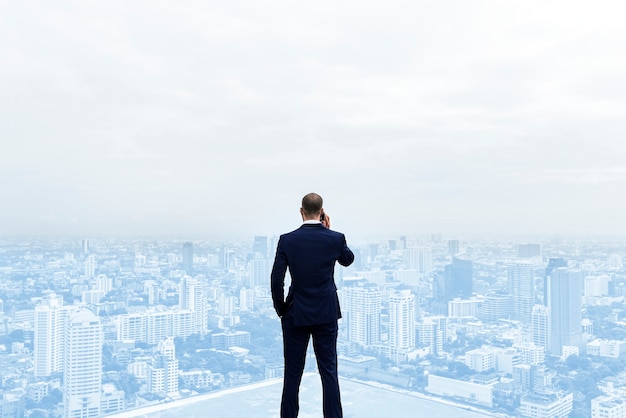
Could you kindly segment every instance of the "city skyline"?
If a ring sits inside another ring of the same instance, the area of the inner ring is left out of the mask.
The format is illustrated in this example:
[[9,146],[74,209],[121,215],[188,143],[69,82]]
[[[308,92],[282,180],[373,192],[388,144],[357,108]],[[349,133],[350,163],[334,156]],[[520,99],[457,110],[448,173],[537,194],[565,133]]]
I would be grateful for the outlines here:
[[[534,239],[529,241],[445,239],[437,235],[425,240],[403,235],[351,244],[357,262],[335,270],[336,293],[343,313],[338,329],[339,370],[343,379],[377,390],[394,391],[408,398],[428,400],[493,416],[534,416],[532,411],[541,410],[545,417],[555,418],[554,409],[581,418],[601,410],[619,414],[615,407],[626,399],[626,269],[626,247],[623,241]],[[0,405],[17,418],[32,412],[50,417],[133,413],[143,407],[166,414],[169,406],[200,401],[206,393],[211,399],[272,385],[283,372],[280,326],[270,295],[269,276],[274,238],[256,235],[227,241],[164,239],[0,239],[0,363],[7,365],[0,390]],[[315,372],[315,362],[310,352],[306,371]],[[414,413],[408,405],[395,414]],[[270,400],[261,403],[260,408],[273,408]],[[349,402],[345,410],[356,411]]]
[[445,1],[434,4],[399,2],[289,4],[283,2],[173,5],[167,2],[97,3],[66,2],[64,7],[11,1],[0,4],[0,46],[5,53],[0,68],[0,190],[4,194],[0,234],[220,235],[280,233],[299,224],[299,199],[311,190],[322,194],[335,228],[347,234],[371,235],[409,233],[517,233],[626,234],[621,191],[626,185],[626,148],[623,141],[626,61],[618,52],[626,39],[620,17],[626,6],[613,2],[552,2],[548,4],[484,1],[465,3]]

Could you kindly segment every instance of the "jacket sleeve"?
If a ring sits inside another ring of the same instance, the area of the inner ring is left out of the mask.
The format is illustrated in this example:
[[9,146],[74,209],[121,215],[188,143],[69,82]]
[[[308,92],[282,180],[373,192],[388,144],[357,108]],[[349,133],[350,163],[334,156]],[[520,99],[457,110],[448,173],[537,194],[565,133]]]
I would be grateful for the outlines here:
[[344,235],[341,236],[342,242],[342,248],[340,256],[337,261],[338,261],[340,265],[346,267],[352,264],[354,260],[354,255],[347,245],[346,240]]
[[288,264],[287,256],[281,245],[282,237],[278,243],[276,254],[271,274],[271,291],[274,308],[278,316],[282,317],[286,309],[286,304],[284,298],[284,280]]

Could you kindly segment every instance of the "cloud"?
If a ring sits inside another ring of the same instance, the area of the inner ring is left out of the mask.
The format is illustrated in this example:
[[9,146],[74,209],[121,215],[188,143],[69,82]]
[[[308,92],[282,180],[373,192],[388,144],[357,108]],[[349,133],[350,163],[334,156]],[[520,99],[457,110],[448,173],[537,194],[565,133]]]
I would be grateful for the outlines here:
[[[0,7],[0,93],[4,99],[0,105],[0,186],[11,203],[0,232],[36,231],[47,221],[47,230],[151,231],[256,230],[260,213],[277,214],[263,229],[283,229],[282,219],[292,221],[291,209],[305,192],[317,190],[325,195],[337,222],[384,231],[444,229],[575,229],[617,231],[602,220],[618,218],[615,205],[597,205],[594,212],[578,203],[581,196],[618,203],[610,187],[622,183],[626,59],[619,52],[625,38],[619,11],[625,7],[611,2],[555,2],[537,5],[519,1],[437,2],[322,2],[303,4],[284,1],[256,2],[244,0],[217,4],[201,2],[67,2],[57,5],[4,2]],[[584,215],[584,224],[568,225],[560,208]],[[370,215],[378,220],[375,227],[368,224]]]

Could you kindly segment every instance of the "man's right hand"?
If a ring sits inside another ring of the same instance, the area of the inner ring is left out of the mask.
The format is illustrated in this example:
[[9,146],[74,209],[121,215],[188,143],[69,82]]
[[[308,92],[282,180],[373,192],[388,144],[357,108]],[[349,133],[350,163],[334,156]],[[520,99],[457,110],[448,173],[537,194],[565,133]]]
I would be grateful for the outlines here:
[[330,229],[330,219],[329,215],[325,212],[324,211],[324,216],[323,220],[321,220],[322,225],[329,229]]

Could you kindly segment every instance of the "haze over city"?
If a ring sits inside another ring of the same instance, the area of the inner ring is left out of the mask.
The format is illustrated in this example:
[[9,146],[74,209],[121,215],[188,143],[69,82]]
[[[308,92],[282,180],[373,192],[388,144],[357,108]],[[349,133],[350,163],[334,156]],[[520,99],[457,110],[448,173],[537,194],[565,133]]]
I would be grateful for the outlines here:
[[299,198],[312,190],[323,195],[335,228],[353,235],[432,233],[624,234],[623,210],[626,181],[624,130],[626,57],[621,52],[626,36],[621,24],[625,6],[617,2],[569,2],[531,3],[519,1],[429,2],[229,2],[24,2],[10,1],[0,4],[0,96],[0,188],[3,197],[0,234],[250,235],[281,233],[299,224]]

